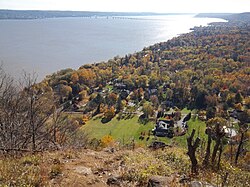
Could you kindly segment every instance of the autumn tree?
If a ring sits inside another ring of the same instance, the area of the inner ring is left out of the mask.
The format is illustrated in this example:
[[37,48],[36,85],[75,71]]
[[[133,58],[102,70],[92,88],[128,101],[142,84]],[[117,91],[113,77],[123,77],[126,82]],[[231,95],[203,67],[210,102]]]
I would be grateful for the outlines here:
[[124,106],[122,102],[122,100],[121,96],[119,96],[116,104],[116,113],[118,113],[123,110]]
[[148,117],[151,116],[155,113],[154,112],[153,108],[152,103],[148,102],[145,102],[143,105],[142,110],[145,117],[146,119],[150,118]]
[[150,100],[155,108],[157,108],[159,105],[159,101],[157,95],[152,95],[151,97],[150,95]]
[[80,84],[78,83],[76,83],[71,86],[72,90],[72,92],[73,96],[74,96],[78,95],[81,91]]
[[246,97],[245,100],[245,104],[248,109],[250,109],[250,97]]
[[78,71],[79,79],[80,84],[84,84],[91,87],[92,85],[93,87],[95,82],[96,76],[95,72],[91,69],[87,69],[83,68],[84,69],[81,69]]
[[117,94],[116,94],[112,92],[112,93],[109,94],[106,100],[107,104],[110,106],[112,106],[116,104],[118,98]]
[[112,107],[106,107],[105,111],[104,112],[104,116],[102,120],[102,122],[105,122],[103,123],[110,121],[115,115],[115,110],[114,106],[110,106]]
[[110,135],[106,135],[101,138],[101,142],[104,147],[113,145],[114,143],[114,138]]
[[243,98],[240,92],[237,92],[235,96],[235,103],[242,103],[243,99]]
[[72,88],[70,86],[61,84],[62,85],[58,85],[60,86],[60,90],[59,91],[61,95],[61,96],[66,97],[68,97],[71,93],[72,95]]
[[74,72],[71,76],[71,80],[75,85],[79,80],[79,76],[77,72]]

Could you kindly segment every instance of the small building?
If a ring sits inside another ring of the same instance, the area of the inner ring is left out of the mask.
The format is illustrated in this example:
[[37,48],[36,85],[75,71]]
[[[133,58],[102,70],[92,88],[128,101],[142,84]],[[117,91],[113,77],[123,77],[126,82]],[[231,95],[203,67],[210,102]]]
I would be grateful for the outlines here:
[[174,121],[172,120],[159,120],[156,124],[155,128],[153,130],[152,128],[153,135],[161,137],[167,137],[172,138],[174,134],[173,128],[174,126]]
[[119,90],[123,89],[126,89],[127,87],[125,84],[121,83],[115,83],[114,87],[117,89],[121,89]]

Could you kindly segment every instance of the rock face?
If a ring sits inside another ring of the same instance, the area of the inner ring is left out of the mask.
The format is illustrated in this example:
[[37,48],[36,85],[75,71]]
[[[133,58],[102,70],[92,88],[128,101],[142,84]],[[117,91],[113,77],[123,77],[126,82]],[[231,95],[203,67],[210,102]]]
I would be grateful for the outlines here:
[[203,186],[202,182],[198,181],[193,181],[190,183],[190,187],[203,187]]
[[190,183],[190,187],[216,187],[212,185],[207,183],[204,183],[200,181],[191,181]]
[[172,185],[174,181],[174,177],[158,176],[151,176],[149,179],[148,183],[148,187],[168,187],[172,186]]
[[118,177],[111,177],[107,179],[107,185],[112,186],[121,186],[121,183],[119,179],[121,178]]
[[91,168],[86,167],[82,166],[78,166],[74,168],[76,173],[78,173],[86,176],[92,174],[92,172]]

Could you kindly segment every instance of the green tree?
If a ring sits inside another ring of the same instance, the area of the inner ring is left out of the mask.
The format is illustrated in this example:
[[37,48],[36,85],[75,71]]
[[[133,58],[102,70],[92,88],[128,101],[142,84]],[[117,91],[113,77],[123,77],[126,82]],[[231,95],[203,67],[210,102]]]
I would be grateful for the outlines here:
[[240,92],[237,92],[235,96],[235,103],[242,103],[243,99],[243,98]]

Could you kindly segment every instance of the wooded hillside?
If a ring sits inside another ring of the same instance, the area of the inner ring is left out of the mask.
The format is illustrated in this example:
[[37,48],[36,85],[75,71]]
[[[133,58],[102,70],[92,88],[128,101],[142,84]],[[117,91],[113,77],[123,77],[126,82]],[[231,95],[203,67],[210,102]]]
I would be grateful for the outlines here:
[[119,113],[122,109],[127,108],[132,105],[138,105],[148,102],[156,109],[176,106],[180,108],[201,109],[212,111],[216,109],[223,116],[225,111],[229,109],[249,109],[250,101],[250,42],[249,40],[250,36],[249,21],[244,20],[236,22],[241,16],[244,18],[249,15],[246,13],[236,16],[235,14],[236,19],[227,23],[214,23],[206,27],[197,27],[193,28],[193,32],[176,37],[166,42],[159,43],[145,48],[141,51],[133,54],[129,54],[124,57],[115,57],[106,62],[84,65],[77,70],[68,69],[60,71],[48,77],[44,80],[58,95],[65,109],[72,110],[76,110],[80,109],[91,118],[92,114],[97,114],[101,111],[110,110]]

